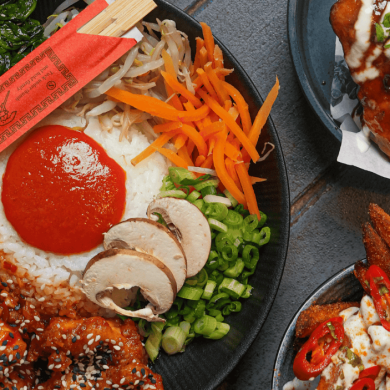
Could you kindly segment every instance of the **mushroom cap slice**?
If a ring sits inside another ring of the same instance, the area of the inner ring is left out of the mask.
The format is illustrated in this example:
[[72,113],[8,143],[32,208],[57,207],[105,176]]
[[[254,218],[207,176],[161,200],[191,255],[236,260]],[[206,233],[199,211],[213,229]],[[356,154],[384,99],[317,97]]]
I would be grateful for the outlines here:
[[148,218],[152,218],[153,213],[160,213],[167,224],[169,229],[175,234],[182,246],[186,255],[187,261],[187,278],[194,276],[203,268],[208,259],[211,247],[211,230],[207,219],[201,211],[194,205],[187,200],[168,197],[155,200],[149,204],[147,212]]
[[105,233],[103,246],[106,250],[111,248],[124,249],[131,249],[151,255],[163,262],[171,271],[176,281],[178,292],[181,288],[185,281],[187,273],[187,260],[183,248],[177,239],[171,231],[160,223],[144,218],[132,218],[111,227],[109,231]]
[[[82,287],[87,297],[93,302],[101,306],[112,310],[119,314],[134,317],[143,318],[149,321],[165,321],[157,316],[169,310],[176,296],[177,286],[172,273],[166,265],[156,258],[150,255],[127,249],[110,249],[100,253],[89,261],[84,272],[82,283]],[[136,286],[140,288],[140,292],[149,303],[146,308],[140,310],[134,311],[125,310],[119,307],[113,300],[113,293],[114,289],[124,290],[129,290]]]

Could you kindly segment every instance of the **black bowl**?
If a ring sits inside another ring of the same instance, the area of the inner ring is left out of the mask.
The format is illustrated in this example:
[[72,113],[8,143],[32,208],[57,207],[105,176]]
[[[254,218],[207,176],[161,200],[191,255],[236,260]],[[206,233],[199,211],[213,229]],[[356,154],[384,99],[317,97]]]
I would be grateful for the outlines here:
[[325,304],[343,301],[345,302],[360,301],[363,295],[363,289],[353,273],[354,269],[354,264],[334,275],[322,284],[306,301],[299,309],[290,323],[285,333],[281,342],[274,366],[272,388],[274,390],[282,390],[284,385],[295,377],[293,370],[293,364],[297,351],[294,347],[294,343],[296,339],[295,334],[295,326],[300,313],[310,307],[314,302],[317,304]]
[[[244,302],[242,312],[229,316],[227,321],[232,326],[228,336],[219,341],[197,339],[188,347],[185,353],[169,357],[163,353],[153,368],[162,375],[166,389],[213,389],[222,381],[248,349],[265,321],[274,300],[281,278],[286,258],[289,235],[290,210],[288,180],[281,146],[274,126],[270,118],[259,143],[270,141],[276,146],[275,150],[263,163],[251,166],[250,175],[268,178],[267,182],[257,186],[256,194],[261,210],[267,214],[272,234],[271,241],[265,246],[256,273],[249,281],[255,288],[253,296]],[[239,64],[221,42],[216,40],[224,52],[225,67],[235,69],[234,74],[227,79],[241,92],[248,103],[253,119],[263,101],[252,82]],[[158,8],[146,18],[151,21],[157,18],[161,20],[169,18],[175,20],[179,29],[185,32],[190,38],[192,47],[195,48],[195,37],[203,35],[199,23],[179,9],[162,0],[157,0]],[[63,0],[40,0],[35,16],[43,21]]]

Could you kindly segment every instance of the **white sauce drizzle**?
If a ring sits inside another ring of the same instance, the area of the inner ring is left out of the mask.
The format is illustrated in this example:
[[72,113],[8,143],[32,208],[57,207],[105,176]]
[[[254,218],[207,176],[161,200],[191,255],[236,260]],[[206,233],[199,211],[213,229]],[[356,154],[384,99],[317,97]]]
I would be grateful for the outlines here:
[[361,65],[361,61],[365,53],[370,45],[370,38],[372,15],[374,8],[374,0],[361,0],[362,4],[361,8],[359,12],[358,18],[354,26],[355,30],[355,35],[356,39],[352,46],[350,51],[346,57],[346,61],[350,68],[356,68]]
[[380,75],[379,70],[375,67],[372,66],[373,61],[377,59],[382,52],[382,47],[381,45],[377,45],[374,50],[372,55],[368,56],[365,64],[366,68],[362,71],[358,73],[352,73],[352,74],[354,81],[358,83],[363,82],[374,79]]

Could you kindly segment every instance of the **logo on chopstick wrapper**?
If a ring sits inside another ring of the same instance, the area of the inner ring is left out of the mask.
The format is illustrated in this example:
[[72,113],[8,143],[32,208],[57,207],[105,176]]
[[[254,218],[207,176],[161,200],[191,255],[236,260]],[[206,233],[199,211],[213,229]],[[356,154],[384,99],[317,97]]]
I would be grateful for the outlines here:
[[6,73],[0,79],[0,152],[44,118],[129,50],[137,43],[134,39],[109,37],[76,33],[77,30],[106,8],[108,4],[103,0],[96,0],[75,18]]

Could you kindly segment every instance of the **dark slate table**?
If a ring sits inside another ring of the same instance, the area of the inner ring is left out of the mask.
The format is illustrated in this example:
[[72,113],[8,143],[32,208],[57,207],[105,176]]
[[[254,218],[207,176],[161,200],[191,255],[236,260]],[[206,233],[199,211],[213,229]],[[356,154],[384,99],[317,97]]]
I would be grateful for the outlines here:
[[370,202],[376,202],[386,210],[390,211],[390,182],[373,174],[337,163],[339,144],[313,113],[298,84],[289,51],[287,31],[287,0],[197,0],[169,0],[199,20],[207,22],[215,35],[227,46],[244,67],[263,97],[267,95],[278,75],[281,86],[279,97],[271,113],[281,141],[289,175],[291,203],[291,228],[290,245],[285,270],[275,302],[267,320],[256,340],[236,368],[228,377],[220,389],[233,390],[270,389],[275,358],[281,338],[291,318],[304,300],[324,281],[341,269],[364,257],[365,253],[361,238],[361,224],[368,219],[367,210]]

